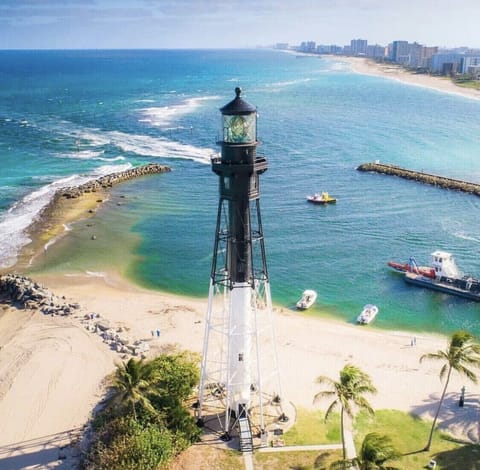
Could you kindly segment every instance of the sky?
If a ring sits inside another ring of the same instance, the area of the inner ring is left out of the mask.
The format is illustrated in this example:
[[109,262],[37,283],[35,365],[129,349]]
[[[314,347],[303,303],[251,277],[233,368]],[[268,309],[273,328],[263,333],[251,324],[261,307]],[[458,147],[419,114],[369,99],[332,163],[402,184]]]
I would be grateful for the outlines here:
[[480,0],[238,0],[0,0],[0,49],[76,49],[129,48],[235,48],[269,46],[279,43],[299,44],[303,41],[314,41],[318,44],[334,44],[342,46],[349,44],[351,39],[367,39],[369,44],[386,45],[395,40],[415,41],[426,46],[480,48]]

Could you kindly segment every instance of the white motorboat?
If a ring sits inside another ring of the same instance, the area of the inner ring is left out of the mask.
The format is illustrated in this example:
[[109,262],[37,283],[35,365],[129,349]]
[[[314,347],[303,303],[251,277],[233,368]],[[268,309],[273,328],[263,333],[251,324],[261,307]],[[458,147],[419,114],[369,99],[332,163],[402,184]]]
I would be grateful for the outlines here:
[[362,311],[358,317],[357,318],[357,323],[360,324],[368,324],[373,321],[378,313],[379,310],[377,306],[372,304],[368,304],[366,305],[365,305]]
[[301,310],[305,310],[311,307],[315,301],[317,297],[317,293],[313,290],[305,290],[303,293],[301,298],[296,304],[297,309]]

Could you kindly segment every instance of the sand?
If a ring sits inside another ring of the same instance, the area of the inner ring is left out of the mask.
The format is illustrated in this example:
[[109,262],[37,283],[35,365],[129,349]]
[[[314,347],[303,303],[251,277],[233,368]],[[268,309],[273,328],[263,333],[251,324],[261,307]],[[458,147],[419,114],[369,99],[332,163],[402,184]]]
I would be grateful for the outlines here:
[[480,90],[458,86],[448,77],[433,76],[426,74],[419,74],[408,71],[402,67],[394,64],[388,64],[378,63],[365,58],[353,57],[345,57],[341,56],[340,60],[350,65],[353,71],[361,74],[381,77],[399,81],[405,84],[426,88],[444,93],[452,94],[471,99],[480,100]]
[[[130,338],[148,340],[151,356],[171,345],[201,352],[207,300],[178,297],[141,289],[114,275],[106,274],[103,278],[84,275],[44,275],[37,279],[56,294],[81,304],[83,310],[73,317],[52,317],[21,310],[8,309],[0,319],[0,399],[0,416],[2,420],[2,432],[0,436],[0,468],[10,468],[6,463],[14,463],[11,468],[28,468],[28,462],[44,465],[36,468],[52,468],[59,463],[60,448],[75,438],[88,419],[93,408],[103,397],[102,381],[121,359],[118,353],[110,350],[97,334],[86,331],[81,321],[84,315],[92,312],[109,321],[112,326],[125,328]],[[442,386],[438,377],[440,365],[433,362],[418,364],[421,354],[446,348],[446,339],[440,336],[417,334],[415,347],[411,345],[413,335],[394,331],[386,332],[320,317],[316,318],[277,308],[274,312],[284,397],[297,407],[325,409],[325,403],[312,404],[313,395],[321,389],[314,381],[317,376],[324,375],[337,379],[339,370],[347,363],[353,363],[369,374],[379,392],[369,399],[375,409],[397,409],[432,418]],[[462,437],[477,440],[478,400],[479,387],[470,385],[454,374],[440,419],[455,433]],[[467,388],[466,407],[457,407],[460,389],[464,384]],[[160,338],[151,334],[159,328]]]
[[[148,342],[151,356],[173,345],[201,353],[207,304],[208,279],[205,279],[205,299],[184,298],[139,288],[112,272],[97,276],[66,272],[53,275],[34,276],[56,295],[80,304],[82,308],[78,314],[68,317],[52,317],[0,305],[0,353],[0,468],[74,468],[76,449],[63,447],[78,439],[92,412],[105,395],[105,377],[114,371],[122,357],[107,346],[97,334],[86,330],[82,320],[85,315],[93,312],[117,327],[122,327],[131,339],[142,339]],[[325,409],[326,403],[313,404],[313,395],[322,389],[314,381],[320,374],[337,380],[340,369],[347,363],[353,363],[369,374],[378,390],[369,400],[375,409],[395,409],[414,413],[428,419],[433,417],[442,387],[438,376],[441,365],[434,362],[418,363],[421,354],[447,348],[447,337],[418,333],[414,347],[412,334],[398,331],[380,331],[371,326],[363,327],[330,319],[323,315],[309,316],[277,306],[274,314],[283,392],[283,396],[298,408]],[[453,374],[440,417],[441,425],[463,439],[479,441],[478,423],[480,415],[478,404],[480,388]],[[374,65],[362,59],[347,59],[355,71],[393,78],[417,85],[474,97],[476,92],[460,89],[446,80],[410,74],[396,68],[392,70]],[[56,215],[54,225],[45,224],[53,237],[58,237],[63,220],[72,221],[87,214],[94,217],[97,198],[63,207]],[[44,228],[42,233],[33,233],[34,244],[26,249],[21,266],[28,265],[49,241]],[[460,389],[466,385],[466,407],[458,408]],[[158,328],[160,336],[151,336]]]

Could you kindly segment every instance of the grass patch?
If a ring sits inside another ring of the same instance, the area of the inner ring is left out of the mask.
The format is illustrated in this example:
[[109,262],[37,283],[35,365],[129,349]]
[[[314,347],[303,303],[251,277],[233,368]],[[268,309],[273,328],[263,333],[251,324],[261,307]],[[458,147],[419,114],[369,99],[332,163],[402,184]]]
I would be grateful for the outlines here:
[[328,470],[330,464],[342,458],[342,450],[330,450],[328,451],[304,451],[290,452],[268,453],[260,453],[256,452],[254,455],[254,470]]
[[466,88],[472,88],[470,89],[480,90],[480,80],[455,80],[454,83],[458,86]]
[[285,433],[284,437],[285,445],[291,446],[296,445],[331,444],[341,444],[340,415],[337,413],[332,414],[326,423],[324,419],[324,412],[317,410],[313,411],[300,408],[297,411],[297,417],[295,425]]
[[[395,446],[403,455],[398,461],[391,462],[392,466],[404,470],[424,470],[431,459],[435,459],[437,463],[436,470],[480,470],[480,445],[464,444],[444,433],[438,431],[434,433],[431,449],[428,453],[422,451],[427,442],[431,424],[407,413],[394,410],[377,410],[373,418],[364,413],[359,413],[355,421],[354,434],[355,445],[358,451],[366,434],[374,431],[390,436]],[[340,417],[338,413],[331,416],[326,424],[324,420],[324,413],[319,410],[311,410],[299,409],[296,423],[284,436],[285,444],[289,446],[296,445],[305,445],[341,443],[340,426]],[[264,469],[317,470],[325,468],[332,462],[341,459],[343,452],[339,451],[292,452],[273,454],[255,453],[256,469]],[[326,463],[321,462],[323,458]]]
[[202,444],[192,446],[180,454],[165,470],[226,470],[245,470],[245,466],[243,456],[240,452],[233,450]]
[[374,419],[364,413],[359,414],[355,422],[355,433],[354,437],[356,448],[359,449],[366,434],[374,431],[390,436],[395,446],[403,455],[398,461],[392,462],[392,465],[404,470],[420,470],[425,469],[428,462],[434,458],[437,462],[436,470],[455,470],[459,469],[472,470],[480,470],[480,446],[460,444],[445,433],[435,431],[430,452],[422,451],[427,442],[431,424],[407,413],[394,410],[376,410]]

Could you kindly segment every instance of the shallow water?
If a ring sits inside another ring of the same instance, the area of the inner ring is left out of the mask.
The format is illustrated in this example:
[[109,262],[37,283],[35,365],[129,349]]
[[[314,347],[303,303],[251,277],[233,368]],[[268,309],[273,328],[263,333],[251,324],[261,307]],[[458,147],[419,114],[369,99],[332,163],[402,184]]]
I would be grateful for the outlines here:
[[[388,260],[406,261],[413,254],[421,265],[427,263],[430,252],[439,249],[453,252],[462,270],[480,277],[478,254],[480,241],[479,198],[381,175],[356,172],[358,164],[377,160],[480,183],[480,164],[477,156],[480,102],[378,78],[351,73],[344,64],[323,58],[296,60],[295,56],[273,51],[112,51],[0,52],[0,151],[4,160],[0,180],[0,237],[5,248],[1,256],[4,264],[11,260],[22,243],[22,223],[28,224],[60,182],[73,183],[122,168],[154,161],[171,165],[172,173],[130,181],[113,189],[111,201],[102,208],[93,228],[82,225],[48,254],[42,269],[97,272],[115,267],[144,286],[192,296],[207,296],[218,196],[217,179],[208,165],[220,128],[219,108],[234,97],[234,87],[243,86],[245,99],[258,107],[259,152],[268,156],[269,170],[261,176],[261,204],[273,301],[290,309],[307,287],[320,293],[313,314],[323,311],[352,323],[365,303],[375,303],[380,308],[375,327],[447,333],[462,327],[479,334],[480,304],[409,286],[385,265]],[[338,198],[337,204],[323,207],[307,204],[305,196],[325,189]],[[97,240],[89,239],[94,228]]]

